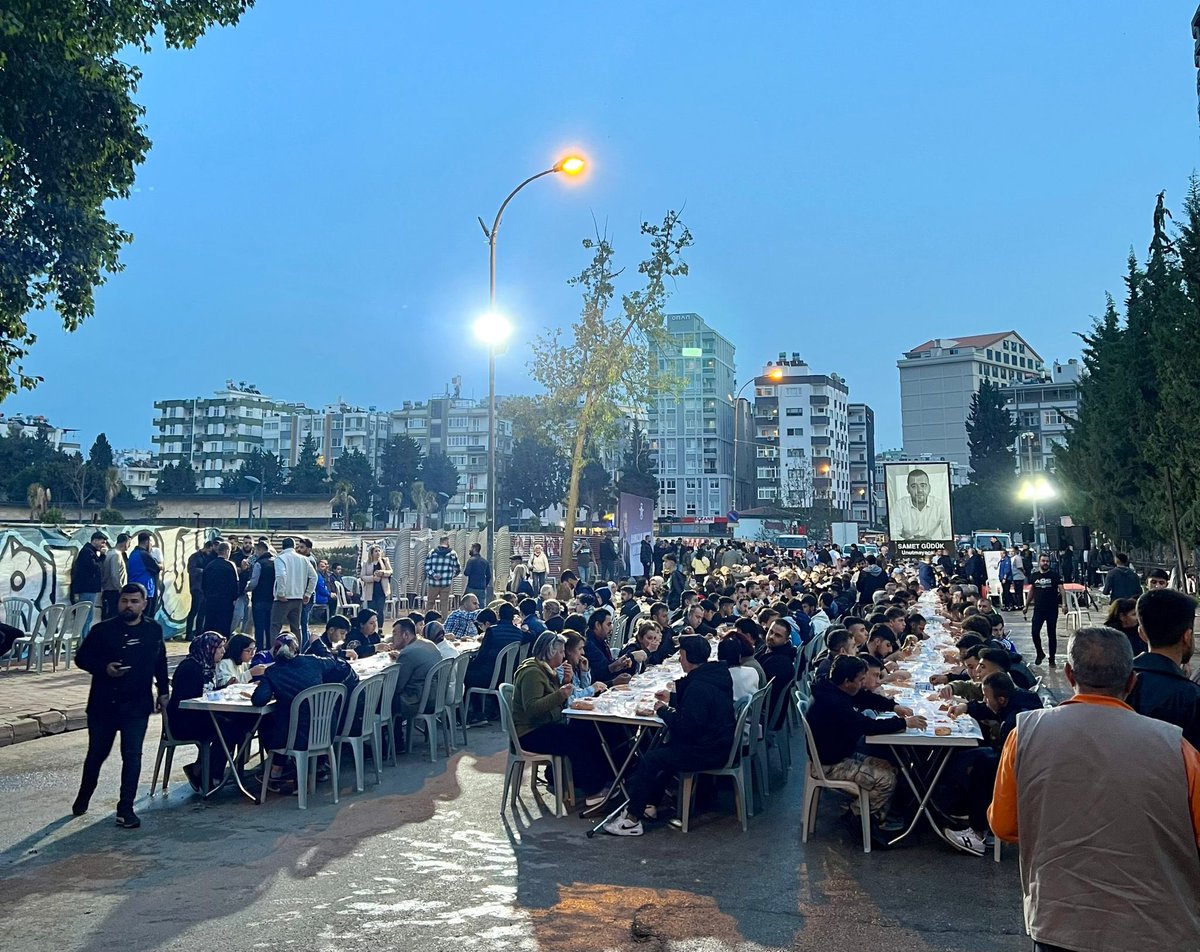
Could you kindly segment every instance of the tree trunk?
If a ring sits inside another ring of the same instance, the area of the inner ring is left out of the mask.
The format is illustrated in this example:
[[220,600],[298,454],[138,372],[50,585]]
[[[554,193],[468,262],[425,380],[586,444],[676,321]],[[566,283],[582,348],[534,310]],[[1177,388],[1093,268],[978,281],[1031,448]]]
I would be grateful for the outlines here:
[[1168,501],[1172,535],[1172,545],[1174,558],[1176,565],[1176,583],[1181,590],[1186,590],[1185,559],[1180,534],[1178,510],[1175,498],[1169,461],[1164,467],[1167,497]]
[[587,431],[595,392],[589,392],[586,397],[580,414],[572,456],[570,476],[564,521],[564,533],[561,562],[562,570],[575,569],[573,542],[577,510],[579,503],[579,485],[584,462],[583,458]]

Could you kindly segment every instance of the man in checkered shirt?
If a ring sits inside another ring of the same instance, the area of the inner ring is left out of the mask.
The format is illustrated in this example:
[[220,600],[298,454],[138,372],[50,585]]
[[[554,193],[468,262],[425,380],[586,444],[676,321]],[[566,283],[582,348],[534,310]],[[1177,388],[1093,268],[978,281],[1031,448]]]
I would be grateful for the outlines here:
[[475,621],[480,606],[477,597],[473,594],[466,594],[460,602],[459,607],[445,618],[443,625],[446,636],[457,640],[466,637],[474,637],[478,634]]
[[449,608],[450,592],[453,579],[462,571],[458,556],[450,547],[450,537],[444,534],[439,540],[439,546],[429,553],[425,561],[425,571],[427,590],[427,608],[447,614]]

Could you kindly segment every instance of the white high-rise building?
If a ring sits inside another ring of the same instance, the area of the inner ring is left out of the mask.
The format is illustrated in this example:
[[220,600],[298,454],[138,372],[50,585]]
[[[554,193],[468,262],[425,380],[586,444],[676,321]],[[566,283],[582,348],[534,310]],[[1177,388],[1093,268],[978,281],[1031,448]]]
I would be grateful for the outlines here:
[[838,374],[815,374],[797,353],[781,353],[777,361],[768,361],[761,375],[755,378],[754,431],[756,466],[756,502],[758,506],[776,504],[791,508],[809,508],[828,499],[834,512],[847,512],[851,507],[848,385]]
[[966,466],[970,465],[966,427],[972,399],[985,379],[1001,387],[1017,382],[1040,379],[1044,371],[1042,358],[1016,331],[930,340],[910,350],[897,362],[900,378],[903,448],[907,458],[946,459]]

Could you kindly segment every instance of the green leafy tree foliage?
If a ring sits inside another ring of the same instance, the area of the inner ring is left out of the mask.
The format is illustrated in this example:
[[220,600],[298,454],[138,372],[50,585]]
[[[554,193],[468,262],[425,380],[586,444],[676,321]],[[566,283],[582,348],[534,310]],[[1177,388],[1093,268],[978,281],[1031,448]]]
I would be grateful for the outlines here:
[[[1169,543],[1180,572],[1184,561],[1183,549],[1200,541],[1200,425],[1195,408],[1200,404],[1200,381],[1195,372],[1195,358],[1200,352],[1200,185],[1193,176],[1185,203],[1183,222],[1174,241],[1166,234],[1165,222],[1155,213],[1155,235],[1144,269],[1131,252],[1126,280],[1127,290],[1123,323],[1110,299],[1104,316],[1084,338],[1084,376],[1077,419],[1070,421],[1067,445],[1056,453],[1060,473],[1068,483],[1085,517],[1112,537],[1134,543]],[[1121,515],[1132,518],[1133,536],[1119,535]]]
[[659,487],[656,467],[651,453],[648,439],[639,422],[635,421],[630,431],[628,442],[624,455],[622,470],[617,483],[617,491],[657,500]]
[[18,428],[13,428],[8,435],[0,435],[0,481],[6,498],[11,502],[20,504],[26,502],[29,487],[36,483],[48,490],[54,500],[68,500],[72,497],[66,481],[66,468],[67,454],[54,448],[43,431],[35,437],[24,436]]
[[953,518],[955,532],[966,533],[978,528],[994,528],[1010,531],[1023,521],[1016,497],[1017,485],[1014,451],[1017,431],[1005,404],[1005,397],[1001,388],[989,381],[984,381],[972,399],[966,427],[970,457],[971,475],[969,485],[957,488],[953,494]]
[[[375,478],[369,461],[365,454],[355,448],[344,452],[338,459],[334,467],[333,478],[334,484],[346,483],[349,487],[349,494],[353,500],[350,504],[350,516],[370,509]],[[382,505],[375,507],[381,510]]]
[[159,472],[156,483],[156,493],[163,496],[187,495],[195,493],[197,488],[195,474],[191,467],[180,462],[165,465]]
[[119,57],[135,50],[148,54],[152,37],[158,33],[170,47],[190,47],[213,24],[235,24],[253,0],[111,0],[102,4],[72,0],[9,0],[0,7],[0,263],[0,399],[20,388],[33,388],[41,378],[26,374],[21,363],[36,339],[25,319],[31,311],[54,308],[69,332],[94,312],[94,288],[120,269],[119,249],[133,237],[108,218],[109,202],[130,195],[135,167],[144,161],[151,145],[142,122],[144,108],[132,100],[142,74]]
[[599,459],[592,457],[586,462],[580,475],[579,486],[579,503],[587,510],[590,520],[595,521],[615,503],[614,487],[610,474]]
[[283,492],[290,494],[318,494],[326,491],[329,486],[324,468],[318,463],[318,456],[315,439],[309,434],[304,437],[296,465],[290,470]]
[[412,484],[420,477],[423,455],[420,445],[414,440],[406,436],[393,436],[385,445],[380,453],[379,466],[379,498],[388,501],[388,509],[396,510],[391,505],[391,493],[401,493],[401,508],[410,503]]
[[[238,468],[228,472],[222,477],[221,492],[226,495],[245,496],[260,492],[273,496],[283,491],[285,484],[282,463],[278,456],[256,447],[245,461]],[[260,481],[257,485],[244,478],[249,475]]]
[[99,433],[89,452],[88,463],[94,473],[102,474],[114,466],[114,456],[112,448],[104,433]]
[[569,476],[569,463],[560,446],[539,436],[525,435],[514,439],[512,458],[499,476],[498,497],[502,506],[513,510],[528,509],[537,514],[562,502],[566,493]]
[[[582,243],[592,255],[591,261],[571,283],[582,290],[583,304],[580,316],[567,330],[549,331],[535,341],[529,366],[531,377],[545,390],[537,405],[544,426],[569,435],[570,476],[566,504],[564,537],[571,540],[581,499],[580,484],[587,461],[586,449],[599,439],[612,436],[623,407],[648,405],[655,390],[664,386],[664,379],[645,356],[652,343],[666,346],[665,311],[671,283],[689,272],[682,253],[692,244],[692,237],[677,212],[668,211],[661,224],[642,223],[641,233],[649,242],[649,254],[637,267],[645,285],[619,296],[619,313],[610,313],[620,272],[615,263],[613,246],[605,235]],[[569,567],[572,558],[565,556],[563,568]]]
[[422,463],[420,475],[425,491],[432,494],[436,499],[435,507],[442,512],[449,499],[458,493],[459,473],[452,461],[443,453],[435,451],[430,453]]

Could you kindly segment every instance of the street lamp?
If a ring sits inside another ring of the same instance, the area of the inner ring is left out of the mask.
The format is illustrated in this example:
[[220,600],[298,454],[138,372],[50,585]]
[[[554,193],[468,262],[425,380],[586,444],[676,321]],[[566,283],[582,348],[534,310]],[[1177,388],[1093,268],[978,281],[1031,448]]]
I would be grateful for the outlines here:
[[1045,544],[1041,537],[1045,533],[1039,533],[1038,528],[1039,503],[1053,498],[1057,495],[1055,488],[1044,476],[1035,476],[1022,480],[1019,491],[1019,498],[1032,504],[1033,531],[1035,538],[1035,544]]
[[[738,484],[738,468],[737,464],[739,439],[738,434],[738,427],[740,416],[738,405],[742,394],[747,387],[756,381],[753,376],[741,386],[733,397],[734,421],[733,448],[733,508],[736,512],[738,508],[737,492]],[[777,367],[767,372],[766,377],[774,382],[783,379],[783,371]]]
[[496,311],[496,242],[501,219],[508,204],[525,186],[538,179],[558,172],[574,178],[586,169],[586,160],[580,156],[572,154],[563,157],[550,168],[528,177],[513,189],[501,204],[490,229],[482,218],[478,219],[489,245],[489,311],[475,323],[475,336],[489,347],[488,454],[487,499],[487,558],[494,563],[494,542],[496,499],[496,441],[495,356],[498,348],[507,340],[512,331],[512,325]]

